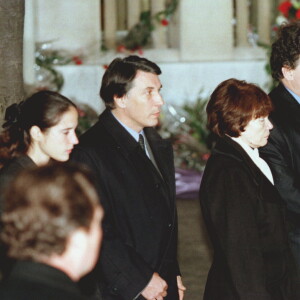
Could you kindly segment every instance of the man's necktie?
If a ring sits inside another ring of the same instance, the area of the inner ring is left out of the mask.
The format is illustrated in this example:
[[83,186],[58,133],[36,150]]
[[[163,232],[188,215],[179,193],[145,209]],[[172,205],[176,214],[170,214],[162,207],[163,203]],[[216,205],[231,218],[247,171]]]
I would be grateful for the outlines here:
[[145,151],[146,151],[145,147],[145,143],[144,138],[142,134],[139,134],[139,140],[138,141],[140,145],[144,152]]

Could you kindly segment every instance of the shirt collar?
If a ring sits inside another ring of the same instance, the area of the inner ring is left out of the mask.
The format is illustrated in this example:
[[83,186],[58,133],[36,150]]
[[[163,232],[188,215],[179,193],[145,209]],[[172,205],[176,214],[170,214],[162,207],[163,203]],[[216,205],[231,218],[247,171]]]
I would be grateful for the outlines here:
[[124,128],[138,143],[139,138],[139,134],[142,134],[144,137],[144,133],[143,130],[139,132],[139,133],[129,127],[122,122],[111,112],[111,113],[114,117]]
[[300,104],[300,96],[295,93],[285,86],[285,87],[290,94],[294,97],[299,104]]

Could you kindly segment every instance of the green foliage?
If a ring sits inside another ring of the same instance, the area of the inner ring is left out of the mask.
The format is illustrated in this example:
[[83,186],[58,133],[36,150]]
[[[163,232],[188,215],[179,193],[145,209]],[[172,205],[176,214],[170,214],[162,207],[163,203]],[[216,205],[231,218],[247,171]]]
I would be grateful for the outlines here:
[[81,103],[77,103],[77,108],[79,117],[78,120],[78,125],[76,129],[76,134],[79,136],[85,132],[85,131],[91,127],[96,123],[98,119],[98,115],[94,109],[87,104]]
[[159,12],[151,16],[151,11],[145,11],[140,14],[140,21],[131,28],[126,36],[121,43],[126,49],[133,50],[146,46],[149,42],[151,38],[151,32],[156,29],[157,24],[165,26],[168,24],[170,19],[177,9],[179,0],[171,0],[166,6],[165,10]]
[[175,166],[179,168],[192,169],[199,171],[202,171],[210,154],[211,140],[211,135],[206,127],[207,118],[206,117],[206,110],[205,110],[208,100],[201,97],[198,97],[194,102],[186,102],[184,105],[180,106],[167,105],[164,111],[159,131],[164,138],[170,139],[173,145],[174,153]]

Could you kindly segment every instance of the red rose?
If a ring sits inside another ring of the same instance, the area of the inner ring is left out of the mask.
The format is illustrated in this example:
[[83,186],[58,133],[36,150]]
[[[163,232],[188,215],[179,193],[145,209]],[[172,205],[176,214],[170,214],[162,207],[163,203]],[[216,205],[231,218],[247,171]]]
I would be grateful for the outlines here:
[[296,19],[300,19],[300,10],[299,8],[296,12],[295,17],[296,15]]
[[162,18],[161,23],[163,26],[168,26],[169,22],[167,19],[163,19]]
[[278,6],[278,10],[286,17],[288,17],[290,8],[292,7],[292,5],[290,1],[286,1],[282,3]]

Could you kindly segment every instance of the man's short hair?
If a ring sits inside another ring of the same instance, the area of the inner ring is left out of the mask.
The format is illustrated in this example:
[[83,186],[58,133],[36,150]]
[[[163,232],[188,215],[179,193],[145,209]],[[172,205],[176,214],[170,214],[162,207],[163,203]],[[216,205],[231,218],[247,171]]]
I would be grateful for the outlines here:
[[2,224],[3,226],[1,236],[3,242],[8,246],[8,256],[18,259],[23,259],[38,260],[44,257],[48,257],[54,254],[60,255],[65,251],[70,234],[79,228],[89,231],[96,207],[99,205],[99,202],[92,178],[90,174],[78,165],[72,164],[64,164],[56,163],[54,164],[22,171],[9,186],[5,194],[4,209],[2,217]]
[[157,75],[161,75],[161,70],[155,63],[144,58],[137,56],[133,55],[125,58],[117,58],[112,61],[103,75],[101,87],[100,91],[100,95],[104,102],[107,108],[111,109],[115,108],[114,97],[122,97],[129,91],[132,86],[132,82],[134,79],[138,71],[142,71],[152,73]]
[[278,31],[278,35],[276,41],[272,44],[272,48],[270,60],[270,64],[271,68],[272,76],[274,79],[279,81],[283,78],[282,67],[287,67],[291,69],[296,69],[300,55],[300,21],[296,21],[288,24],[284,24],[280,27]]
[[272,103],[268,95],[261,89],[257,86],[237,79],[228,79],[219,84],[212,94],[209,101],[206,109],[207,113],[207,127],[215,134],[222,137],[226,135],[233,137],[239,137],[251,119],[268,116],[272,109]]

